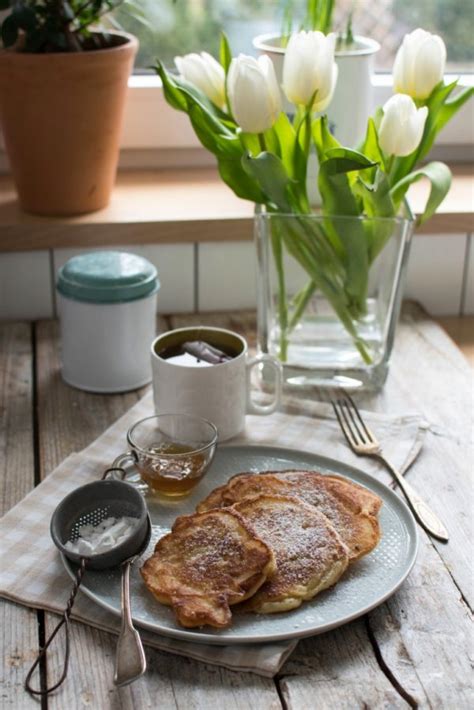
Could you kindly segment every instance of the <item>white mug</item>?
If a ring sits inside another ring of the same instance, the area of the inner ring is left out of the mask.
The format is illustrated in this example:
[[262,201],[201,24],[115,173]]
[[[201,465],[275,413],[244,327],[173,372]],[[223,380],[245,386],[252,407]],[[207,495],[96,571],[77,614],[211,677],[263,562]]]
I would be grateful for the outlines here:
[[[177,329],[165,333],[157,337],[152,344],[151,352],[153,385],[155,408],[157,414],[170,413],[187,413],[210,420],[217,427],[220,441],[224,441],[239,434],[245,428],[245,417],[246,413],[265,415],[270,414],[276,410],[281,400],[282,372],[280,362],[270,355],[263,354],[252,358],[248,358],[248,347],[244,338],[234,332],[219,328],[202,326]],[[203,367],[195,364],[178,364],[161,357],[160,353],[179,346],[188,341],[203,341],[231,356],[229,360]],[[275,374],[275,388],[273,401],[267,405],[257,404],[251,397],[250,377],[252,368],[264,363],[271,367]]]

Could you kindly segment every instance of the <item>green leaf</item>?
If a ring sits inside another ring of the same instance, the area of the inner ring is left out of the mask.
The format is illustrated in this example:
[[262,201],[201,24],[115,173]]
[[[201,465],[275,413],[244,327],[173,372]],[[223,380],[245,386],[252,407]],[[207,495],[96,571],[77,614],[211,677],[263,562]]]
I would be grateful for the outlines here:
[[217,156],[227,156],[240,159],[243,151],[238,138],[234,135],[216,119],[205,111],[199,104],[195,103],[190,106],[188,114],[195,133],[204,147]]
[[338,148],[342,147],[335,137],[330,133],[327,116],[321,116],[312,123],[312,132],[313,140],[315,144],[320,163],[324,158],[326,151],[332,148]]
[[[433,143],[436,136],[449,121],[474,94],[474,87],[466,87],[458,93],[455,97],[449,100],[441,107],[435,122],[435,131],[433,131]],[[430,144],[421,157],[426,154],[431,147]]]
[[393,222],[388,219],[395,216],[395,207],[390,192],[390,184],[387,175],[377,167],[374,182],[369,185],[359,175],[352,189],[362,200],[364,213],[370,218],[387,218],[387,221],[369,220],[364,220],[363,225],[367,239],[369,263],[371,264],[382,250],[393,232]]
[[18,36],[18,26],[14,14],[13,14],[6,17],[2,24],[1,29],[1,34],[3,45],[7,48],[14,45],[16,43]]
[[291,200],[289,195],[290,179],[282,161],[276,156],[267,152],[263,152],[255,158],[247,154],[242,157],[242,164],[246,173],[256,181],[262,191],[276,208],[282,212],[291,212]]
[[[377,127],[374,118],[369,118],[367,126],[366,136],[360,148],[359,152],[365,155],[368,159],[384,168],[385,168],[384,158],[379,145]],[[370,177],[372,181],[375,179],[376,169],[374,166],[374,170],[371,173]]]
[[433,162],[411,173],[399,181],[391,190],[391,196],[396,206],[401,203],[410,185],[424,177],[430,181],[431,187],[429,195],[423,213],[417,217],[417,224],[420,225],[432,216],[449,191],[452,177],[451,172],[445,164],[440,162]]
[[222,66],[226,74],[227,75],[232,58],[232,54],[227,36],[224,32],[221,32],[221,35],[219,51],[219,59]]
[[245,171],[242,165],[242,159],[240,155],[238,158],[232,158],[228,156],[220,156],[218,159],[218,167],[219,173],[222,179],[233,191],[239,197],[260,204],[264,204],[266,199],[256,182]]
[[154,68],[156,72],[160,76],[163,86],[163,91],[167,102],[176,110],[187,112],[188,108],[188,101],[186,96],[167,72],[162,63],[159,60]]
[[[351,188],[347,173],[373,167],[374,163],[357,151],[338,147],[325,150],[326,159],[320,163],[318,184],[323,203],[323,211],[328,216],[327,231],[333,245],[342,258],[347,274],[345,287],[355,317],[362,315],[364,311],[368,280],[368,266],[369,262],[368,247],[362,222],[336,218],[346,216],[360,216],[361,212],[356,197]],[[322,134],[323,144],[328,142]]]
[[32,31],[36,26],[37,22],[36,15],[33,9],[27,6],[19,6],[18,9],[14,9],[12,16],[15,20],[18,28],[22,29],[26,31]]
[[327,174],[334,175],[367,169],[376,165],[374,162],[361,153],[352,149],[339,147],[337,148],[331,148],[326,151],[324,163],[328,163],[325,167]]

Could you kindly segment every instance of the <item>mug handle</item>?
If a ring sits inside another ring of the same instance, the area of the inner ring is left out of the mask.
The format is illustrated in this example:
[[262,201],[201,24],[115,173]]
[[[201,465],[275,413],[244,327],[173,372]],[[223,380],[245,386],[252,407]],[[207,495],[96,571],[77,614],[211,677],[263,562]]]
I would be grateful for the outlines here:
[[[106,469],[103,474],[102,479],[106,478],[110,475],[117,477],[129,483],[142,493],[146,493],[148,490],[148,484],[143,481],[136,469],[137,457],[133,450],[129,450],[116,458],[112,464],[112,466]],[[129,475],[124,467],[127,463],[132,464],[136,471],[131,475]]]
[[[247,407],[247,413],[254,414],[267,415],[273,413],[277,408],[281,401],[282,381],[282,366],[274,357],[268,354],[261,354],[249,359],[246,365],[246,379],[247,395],[246,399]],[[251,373],[253,366],[266,363],[274,369],[275,375],[275,396],[273,401],[267,405],[258,404],[251,399]]]

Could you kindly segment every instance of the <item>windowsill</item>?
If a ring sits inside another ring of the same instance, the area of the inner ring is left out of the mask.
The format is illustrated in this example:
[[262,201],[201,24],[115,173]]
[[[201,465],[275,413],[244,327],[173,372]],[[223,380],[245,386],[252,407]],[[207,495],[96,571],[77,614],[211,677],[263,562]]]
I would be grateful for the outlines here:
[[[97,212],[70,218],[55,218],[30,215],[20,211],[11,177],[0,176],[0,251],[16,251],[74,247],[110,246],[114,245],[225,241],[247,241],[252,239],[253,205],[236,197],[224,184],[213,167],[203,168],[123,171],[119,173],[110,206]],[[416,233],[433,234],[465,233],[474,231],[474,193],[471,164],[453,166],[453,184],[450,192],[436,215]],[[414,213],[419,211],[424,203],[428,186],[420,182],[413,186],[408,195]]]

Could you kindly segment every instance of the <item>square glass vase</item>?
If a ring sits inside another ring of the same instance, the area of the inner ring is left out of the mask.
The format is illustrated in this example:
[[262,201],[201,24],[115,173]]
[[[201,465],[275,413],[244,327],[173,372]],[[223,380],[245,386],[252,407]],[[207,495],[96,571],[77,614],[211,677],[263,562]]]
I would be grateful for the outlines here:
[[[255,243],[257,255],[257,339],[259,351],[278,357],[283,366],[285,384],[292,387],[343,387],[347,389],[379,390],[386,381],[400,307],[414,221],[407,205],[404,215],[393,218],[368,218],[362,217],[280,214],[257,209],[255,216]],[[267,375],[263,369],[262,379],[265,386]]]

